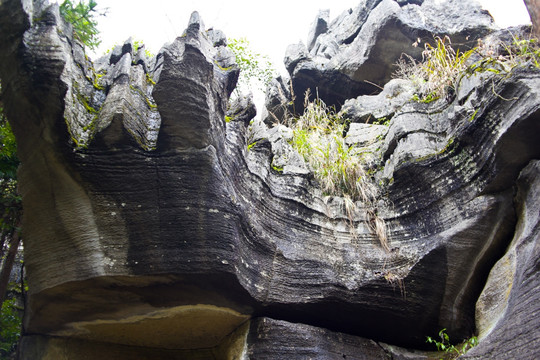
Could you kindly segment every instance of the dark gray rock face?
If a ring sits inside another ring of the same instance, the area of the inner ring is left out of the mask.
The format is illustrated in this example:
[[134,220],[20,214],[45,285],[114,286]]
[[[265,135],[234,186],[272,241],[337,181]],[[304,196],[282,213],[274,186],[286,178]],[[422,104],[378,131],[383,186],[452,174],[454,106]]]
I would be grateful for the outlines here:
[[248,343],[247,354],[249,359],[278,359],[295,358],[304,359],[308,358],[315,359],[353,359],[358,360],[387,359],[403,360],[410,359],[429,359],[429,354],[421,351],[410,351],[398,348],[385,344],[366,339],[311,326],[264,318],[260,318],[251,323],[248,335]]
[[[370,148],[373,176],[379,185],[378,214],[387,222],[390,251],[385,251],[371,230],[366,205],[359,202],[355,214],[345,215],[342,197],[327,198],[316,185],[305,163],[288,142],[291,130],[282,125],[271,128],[253,118],[256,110],[248,97],[229,102],[239,72],[222,33],[206,30],[195,12],[184,35],[162,49],[154,59],[148,59],[128,41],[107,57],[91,62],[59,16],[57,7],[42,2],[8,0],[0,3],[0,76],[6,113],[17,136],[21,163],[19,181],[24,207],[25,258],[30,290],[19,359],[134,359],[304,359],[425,359],[425,337],[446,328],[452,339],[463,340],[480,328],[484,339],[468,356],[475,358],[494,358],[507,352],[520,359],[537,359],[538,339],[538,216],[537,185],[540,123],[540,72],[522,66],[505,79],[480,75],[464,80],[451,103],[416,104],[406,101],[406,84],[388,83],[380,96],[343,95],[357,119],[391,117],[388,125],[352,124],[347,142],[352,146]],[[312,51],[322,51],[320,38],[330,33],[341,48],[358,44],[373,16],[390,7],[401,22],[436,4],[427,0],[421,6],[384,1],[365,1],[354,12],[346,13],[320,32]],[[506,279],[509,297],[498,297],[499,278]],[[290,58],[290,66],[296,71],[307,63]],[[275,82],[286,98],[286,80]],[[456,25],[459,34],[471,24],[464,21]],[[348,26],[363,18],[361,29]],[[427,31],[440,25],[436,16]],[[346,58],[335,53],[330,60]],[[321,80],[315,72],[310,81]]]
[[289,114],[294,113],[294,105],[292,101],[291,86],[290,79],[285,79],[281,76],[273,79],[266,89],[266,97],[262,117],[268,126],[279,123]]
[[[264,318],[253,321],[248,338],[249,345],[247,351],[249,358],[258,359],[282,359],[291,358],[306,359],[310,358],[327,359],[391,359],[382,347],[374,341],[343,334],[333,333],[327,330],[301,324],[296,324]],[[276,349],[276,343],[280,345]],[[250,340],[250,336],[255,337]]]
[[286,67],[291,77],[296,98],[296,109],[302,109],[303,95],[308,88],[312,94],[318,93],[322,100],[339,108],[348,99],[363,95],[369,95],[379,92],[379,86],[386,84],[395,70],[394,65],[404,52],[417,59],[421,58],[422,47],[414,47],[413,43],[433,42],[433,35],[450,36],[459,47],[468,49],[481,37],[493,30],[493,21],[491,16],[474,2],[455,0],[440,3],[434,0],[418,1],[362,0],[356,8],[346,11],[329,24],[325,32],[323,25],[327,16],[319,14],[308,37],[308,46],[301,44],[290,45],[285,56]]
[[540,264],[540,248],[539,244],[540,234],[540,208],[538,200],[540,188],[540,164],[539,160],[534,160],[525,167],[518,178],[517,185],[518,192],[516,198],[518,220],[514,237],[506,253],[492,269],[487,283],[477,304],[477,322],[480,334],[480,344],[465,355],[464,359],[509,358],[531,358],[538,355],[538,349],[540,345],[540,335],[538,329],[539,318],[538,305],[540,298],[538,275]]

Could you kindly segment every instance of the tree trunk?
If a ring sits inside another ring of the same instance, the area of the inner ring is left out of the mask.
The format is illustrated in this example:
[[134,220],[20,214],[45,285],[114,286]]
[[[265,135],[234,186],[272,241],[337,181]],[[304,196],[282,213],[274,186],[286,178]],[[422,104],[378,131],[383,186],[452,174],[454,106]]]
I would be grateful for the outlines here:
[[10,275],[13,267],[18,250],[20,242],[20,238],[19,231],[17,226],[14,230],[13,234],[11,238],[9,250],[8,251],[2,268],[0,274],[0,308],[3,303],[5,297],[9,282]]
[[0,260],[3,259],[4,251],[4,245],[7,238],[7,231],[2,231],[0,234]]
[[524,0],[526,6],[530,16],[533,27],[533,34],[538,38],[540,38],[540,0]]

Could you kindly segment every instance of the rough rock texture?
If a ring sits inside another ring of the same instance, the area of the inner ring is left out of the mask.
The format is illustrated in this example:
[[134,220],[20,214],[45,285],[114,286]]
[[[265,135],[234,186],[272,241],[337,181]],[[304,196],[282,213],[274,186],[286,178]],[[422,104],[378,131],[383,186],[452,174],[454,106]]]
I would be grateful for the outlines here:
[[540,345],[540,337],[538,326],[540,315],[538,308],[540,301],[540,283],[538,279],[538,274],[540,267],[540,207],[538,199],[540,195],[540,161],[534,160],[521,173],[517,182],[516,208],[518,217],[514,238],[505,254],[493,268],[483,291],[477,303],[477,325],[481,342],[479,346],[471,350],[464,358],[473,359],[497,358],[502,356],[506,358],[524,358],[523,353],[525,348],[537,356]]
[[530,16],[533,26],[533,30],[536,36],[539,37],[540,35],[540,2],[537,0],[524,0],[526,6]]
[[311,51],[315,45],[317,38],[328,31],[328,27],[330,15],[330,10],[321,10],[313,23],[309,33],[308,38],[307,45],[308,51]]
[[[464,80],[450,104],[442,100],[429,105],[371,97],[343,95],[360,120],[369,113],[379,118],[392,115],[387,125],[353,124],[347,141],[350,145],[371,149],[370,165],[380,189],[376,212],[387,222],[390,252],[384,250],[370,229],[370,209],[361,202],[350,220],[343,210],[343,198],[323,196],[302,158],[289,145],[290,129],[280,126],[270,129],[253,118],[255,110],[249,98],[240,98],[228,106],[239,72],[221,31],[206,30],[195,12],[184,35],[162,49],[155,59],[147,59],[128,41],[105,58],[91,62],[58,15],[58,7],[42,1],[7,0],[0,3],[0,76],[6,113],[17,136],[21,162],[19,181],[24,207],[25,258],[30,289],[19,359],[94,359],[99,357],[165,359],[272,359],[281,358],[424,359],[425,337],[446,328],[452,339],[463,340],[480,328],[484,341],[468,356],[489,359],[508,352],[518,359],[537,359],[538,339],[538,222],[537,191],[540,121],[540,72],[523,66],[504,79],[482,74]],[[361,2],[354,19],[347,12],[328,28],[346,45],[360,44],[365,31],[387,26],[386,17],[373,17],[389,6],[395,24],[435,5],[427,0],[421,6],[383,1]],[[468,28],[474,38],[489,30],[490,16],[480,12],[460,23],[455,33],[464,34]],[[509,296],[496,295],[497,275],[512,283]],[[429,21],[433,29],[448,23],[442,12]],[[402,93],[393,81],[382,94]],[[391,110],[387,115],[377,112],[378,101]],[[348,26],[363,17],[361,29]],[[351,75],[334,66],[333,74]],[[507,256],[497,264],[511,243]]]
[[397,111],[413,97],[414,89],[408,81],[400,79],[393,79],[387,83],[381,93],[375,96],[363,96],[353,99],[346,100],[342,108],[352,123],[368,123],[389,121]]
[[296,109],[301,113],[304,92],[309,89],[327,103],[339,107],[348,99],[363,95],[369,95],[380,91],[379,87],[387,83],[395,70],[394,65],[404,52],[417,59],[421,58],[422,46],[415,47],[413,44],[433,42],[433,35],[441,36],[449,35],[458,47],[467,49],[474,45],[476,40],[493,30],[493,21],[490,15],[475,2],[456,0],[441,2],[436,0],[416,1],[376,0],[362,0],[356,8],[346,11],[330,23],[324,31],[328,16],[324,13],[319,14],[309,35],[307,48],[303,43],[290,45],[286,51],[285,64],[293,82],[293,91],[296,96]]
[[292,102],[291,87],[290,79],[279,76],[271,81],[267,88],[266,94],[265,105],[262,111],[262,117],[268,126],[282,122],[288,114],[295,113],[294,108],[294,103]]

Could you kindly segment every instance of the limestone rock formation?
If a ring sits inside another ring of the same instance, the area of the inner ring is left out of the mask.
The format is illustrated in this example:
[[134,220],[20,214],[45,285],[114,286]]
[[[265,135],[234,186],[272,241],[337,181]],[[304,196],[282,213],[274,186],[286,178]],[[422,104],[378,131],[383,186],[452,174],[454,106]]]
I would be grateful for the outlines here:
[[388,82],[395,69],[394,65],[403,53],[420,60],[423,48],[412,46],[420,42],[433,41],[433,36],[443,36],[448,35],[463,49],[467,49],[474,45],[477,39],[482,37],[494,29],[493,21],[490,15],[475,2],[456,0],[441,2],[434,0],[416,1],[374,0],[361,0],[356,8],[346,11],[326,26],[321,24],[328,24],[328,14],[322,12],[318,16],[309,35],[307,47],[302,43],[289,45],[285,57],[285,64],[293,83],[293,91],[296,95],[296,109],[302,109],[303,95],[307,89],[311,89],[312,94],[317,94],[325,102],[339,107],[348,99],[379,92],[379,88]]
[[[414,28],[414,15],[437,10],[434,1],[364,1],[351,13],[345,13],[324,30],[324,19],[313,30],[314,47],[288,59],[295,93],[308,78],[335,105],[346,103],[359,121],[369,116],[386,117],[389,124],[352,124],[347,142],[352,146],[370,147],[373,176],[380,188],[376,212],[387,223],[390,251],[385,251],[371,229],[371,209],[359,201],[355,213],[346,215],[341,197],[326,197],[317,185],[308,167],[287,141],[291,130],[282,125],[271,128],[254,119],[255,109],[249,98],[230,99],[239,72],[221,31],[207,30],[195,12],[184,34],[149,60],[128,41],[106,57],[92,62],[59,15],[57,6],[41,1],[4,0],[0,4],[0,75],[6,113],[17,137],[21,162],[19,181],[24,207],[24,234],[29,293],[19,359],[282,359],[426,359],[425,337],[446,328],[451,338],[460,341],[480,330],[481,343],[466,356],[473,358],[495,358],[503,352],[523,360],[538,357],[538,199],[540,107],[540,72],[535,67],[521,67],[506,78],[478,74],[464,80],[454,97],[425,105],[406,100],[407,85],[389,81],[380,96],[365,96],[362,80],[374,72],[365,62],[322,49],[323,39],[346,50],[363,45],[379,53],[403,51],[418,36],[446,33],[475,39],[489,32],[492,19],[478,8],[466,6],[455,28],[448,29],[447,17],[455,12],[442,12]],[[401,35],[393,48],[375,35],[371,44],[365,36],[377,29],[397,29]],[[340,91],[327,86],[349,78],[363,91]],[[324,72],[302,72],[329,53]],[[381,85],[391,71],[381,65]],[[286,98],[287,80],[276,81]]]
[[538,347],[540,343],[538,331],[538,304],[540,300],[538,278],[540,251],[539,240],[540,234],[539,219],[540,211],[538,199],[540,187],[539,181],[540,167],[540,162],[536,160],[530,162],[522,171],[517,181],[516,208],[518,219],[513,239],[505,254],[492,269],[485,287],[477,303],[476,313],[480,344],[465,355],[464,359],[509,358],[532,358],[538,355]]

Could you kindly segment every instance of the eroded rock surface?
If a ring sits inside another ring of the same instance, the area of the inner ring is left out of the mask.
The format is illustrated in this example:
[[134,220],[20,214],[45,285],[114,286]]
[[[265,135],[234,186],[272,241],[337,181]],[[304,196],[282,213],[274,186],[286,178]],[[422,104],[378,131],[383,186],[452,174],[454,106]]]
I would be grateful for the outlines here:
[[[291,130],[283,125],[270,128],[253,118],[256,110],[248,97],[229,102],[239,72],[221,31],[207,30],[194,12],[184,35],[162,49],[154,59],[148,59],[128,41],[107,56],[92,63],[59,16],[56,4],[10,0],[0,3],[0,74],[6,114],[17,136],[21,163],[19,181],[24,207],[25,258],[30,289],[20,359],[90,359],[113,354],[118,359],[206,359],[345,358],[362,359],[424,359],[425,337],[446,328],[452,339],[463,340],[479,329],[485,340],[467,356],[487,359],[510,350],[519,359],[535,359],[538,339],[534,315],[516,329],[519,318],[537,312],[538,216],[536,182],[540,120],[540,73],[533,67],[521,67],[505,78],[481,74],[464,80],[454,97],[426,105],[407,101],[407,84],[387,83],[380,96],[365,96],[365,92],[340,92],[358,122],[374,115],[382,124],[351,124],[347,143],[370,151],[369,165],[380,190],[376,212],[387,223],[390,251],[385,251],[371,230],[369,205],[358,202],[356,213],[345,215],[342,198],[323,196],[308,167],[289,144]],[[421,36],[446,33],[475,39],[490,31],[491,17],[468,4],[455,28],[449,29],[445,11],[413,28],[413,15],[436,9],[434,1],[382,1],[363,1],[355,11],[345,13],[325,29],[325,13],[313,28],[313,48],[301,58],[289,57],[288,67],[323,89],[326,79],[298,70],[329,53],[320,46],[325,35],[346,49],[371,43],[363,36],[378,29],[399,29],[408,47],[421,27]],[[336,84],[344,76],[361,84],[364,75],[377,73],[334,53],[323,63]],[[508,296],[498,297],[497,276],[507,280]],[[275,81],[286,94],[287,80]],[[293,87],[301,81],[293,75]]]
[[[540,285],[538,279],[540,252],[539,240],[540,236],[539,216],[540,212],[538,199],[540,187],[539,181],[540,163],[537,159],[525,166],[518,179],[517,184],[516,208],[518,217],[518,221],[512,242],[504,255],[492,269],[485,287],[477,303],[476,318],[480,340],[480,344],[465,355],[465,359],[480,359],[491,358],[495,359],[501,356],[508,358],[531,358],[538,355],[538,348],[540,344],[540,337],[538,329],[539,317],[538,306],[540,294]],[[527,352],[531,355],[523,355]]]
[[379,92],[381,87],[391,79],[397,60],[405,53],[417,59],[421,59],[422,47],[413,45],[433,41],[434,36],[450,36],[455,44],[463,50],[474,46],[477,39],[486,35],[494,29],[493,21],[490,15],[475,2],[455,0],[442,2],[436,0],[416,1],[376,0],[361,0],[357,7],[344,12],[329,24],[328,15],[324,12],[320,13],[316,19],[309,34],[307,46],[302,43],[290,45],[287,49],[284,62],[293,82],[293,92],[296,96],[296,109],[301,113],[305,91],[310,88],[312,95],[317,94],[322,100],[339,108],[346,100],[362,95],[371,95]]

